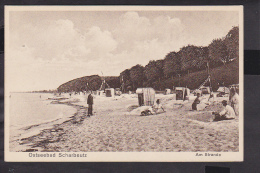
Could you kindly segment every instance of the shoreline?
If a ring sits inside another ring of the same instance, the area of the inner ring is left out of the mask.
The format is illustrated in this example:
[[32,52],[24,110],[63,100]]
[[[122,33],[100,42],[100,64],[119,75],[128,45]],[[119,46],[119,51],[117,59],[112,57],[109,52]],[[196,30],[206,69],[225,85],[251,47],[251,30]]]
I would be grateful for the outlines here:
[[[178,103],[175,104],[176,107],[170,108],[167,107],[167,112],[162,114],[147,116],[143,117],[139,115],[131,115],[126,108],[122,106],[124,101],[128,103],[129,99],[121,100],[121,106],[111,108],[111,104],[117,99],[104,98],[102,103],[97,103],[98,114],[87,118],[87,107],[79,100],[74,101],[58,100],[53,101],[53,104],[64,104],[76,108],[77,112],[71,116],[69,120],[62,122],[64,123],[54,125],[53,128],[42,130],[39,134],[26,138],[21,139],[19,144],[27,148],[19,152],[31,152],[35,151],[42,152],[97,152],[103,151],[124,152],[134,151],[157,152],[178,152],[187,151],[194,152],[201,151],[205,152],[216,151],[230,151],[234,152],[238,151],[239,146],[238,141],[238,119],[229,121],[211,122],[211,117],[210,110],[214,108],[216,110],[219,105],[218,102],[212,104],[203,111],[189,111],[191,102],[186,102],[181,105]],[[164,101],[168,104],[169,99]]]
[[[77,111],[73,115],[68,117],[69,119],[62,122],[63,123],[54,124],[52,125],[53,127],[40,130],[40,133],[37,134],[32,136],[14,140],[15,141],[29,149],[22,150],[20,151],[15,151],[18,152],[22,152],[41,151],[45,151],[46,149],[43,144],[47,143],[48,142],[52,143],[53,142],[58,142],[60,138],[61,133],[57,133],[58,137],[58,138],[51,139],[53,135],[53,133],[62,131],[63,130],[62,126],[68,126],[69,124],[70,123],[75,124],[79,123],[84,120],[85,113],[83,116],[78,116],[80,109],[86,109],[88,108],[80,105],[71,104],[74,103],[78,103],[79,101],[80,100],[75,101],[71,101],[61,102],[59,101],[65,100],[68,98],[50,99],[50,98],[47,100],[54,100],[50,103],[53,104],[61,104],[74,107]],[[33,127],[40,126],[38,125],[32,125],[30,126],[25,128],[25,129],[29,129]],[[41,140],[38,139],[43,139]]]

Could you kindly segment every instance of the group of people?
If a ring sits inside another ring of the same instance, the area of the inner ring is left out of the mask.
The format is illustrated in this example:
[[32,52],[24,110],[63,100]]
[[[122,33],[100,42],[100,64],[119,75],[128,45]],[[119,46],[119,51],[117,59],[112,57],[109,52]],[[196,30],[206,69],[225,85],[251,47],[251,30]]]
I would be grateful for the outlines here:
[[[231,88],[230,93],[230,100],[231,106],[229,105],[227,100],[223,100],[222,103],[223,107],[224,107],[222,111],[220,112],[212,112],[213,115],[215,115],[214,121],[218,121],[225,120],[233,119],[237,116],[239,115],[239,97],[235,89],[233,88]],[[156,103],[148,109],[144,111],[141,112],[142,117],[143,116],[156,114],[161,113],[166,111],[164,109],[160,102],[160,99],[157,99]],[[88,96],[87,100],[88,108],[88,116],[94,115],[93,114],[93,100],[92,91]],[[195,99],[192,104],[192,110],[199,110],[197,109],[198,103],[199,105],[201,101],[200,97],[200,93],[197,93],[197,97]],[[209,99],[213,97],[213,93],[211,93]]]
[[[214,121],[218,121],[225,120],[233,119],[237,116],[239,115],[239,97],[235,89],[236,88],[231,88],[230,93],[230,100],[231,106],[229,105],[227,100],[223,100],[222,103],[223,107],[224,107],[222,111],[220,112],[212,112],[213,115],[215,115]],[[197,93],[197,97],[196,98],[192,104],[192,110],[199,110],[197,109],[198,103],[199,105],[201,101],[200,98],[200,93]],[[212,95],[211,93],[209,99],[213,97],[213,93]]]

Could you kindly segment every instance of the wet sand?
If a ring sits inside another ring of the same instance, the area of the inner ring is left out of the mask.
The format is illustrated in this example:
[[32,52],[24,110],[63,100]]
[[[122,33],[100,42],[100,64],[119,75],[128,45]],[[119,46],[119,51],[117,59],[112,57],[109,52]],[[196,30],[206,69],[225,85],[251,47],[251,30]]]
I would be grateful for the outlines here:
[[43,130],[40,134],[27,138],[22,139],[19,143],[24,146],[24,149],[19,151],[38,151],[73,152],[77,151],[86,152],[107,152],[111,151],[116,152],[129,152],[134,151],[143,152],[167,152],[171,151],[176,152],[187,151],[185,152],[208,151],[238,151],[239,145],[239,130],[238,119],[216,122],[212,122],[213,117],[210,112],[220,110],[221,106],[220,101],[216,101],[207,107],[202,111],[190,111],[191,107],[192,101],[186,101],[183,103],[176,103],[168,97],[162,97],[162,104],[165,105],[166,113],[156,115],[144,116],[140,116],[140,114],[131,114],[130,104],[134,108],[137,103],[137,98],[128,98],[120,97],[120,99],[110,98],[105,98],[99,99],[97,96],[94,100],[94,116],[87,117],[87,107],[86,102],[82,101],[59,100],[54,104],[64,104],[75,107],[78,111],[69,120],[50,129]]

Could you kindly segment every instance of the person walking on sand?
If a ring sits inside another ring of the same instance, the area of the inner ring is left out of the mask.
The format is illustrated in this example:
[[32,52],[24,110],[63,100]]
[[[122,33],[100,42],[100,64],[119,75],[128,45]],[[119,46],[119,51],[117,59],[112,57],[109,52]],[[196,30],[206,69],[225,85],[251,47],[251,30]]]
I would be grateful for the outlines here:
[[197,97],[196,98],[192,104],[192,110],[197,110],[197,105],[200,104],[200,100],[199,96],[200,98],[200,93],[197,93]]
[[224,109],[220,112],[218,113],[216,112],[211,113],[216,116],[215,117],[213,121],[217,121],[226,120],[234,119],[235,117],[235,113],[232,107],[228,105],[226,100],[224,100],[223,99],[222,104],[224,107]]
[[91,92],[88,96],[87,100],[88,108],[88,116],[93,115],[92,110],[93,112],[93,101],[92,90]]
[[235,88],[231,88],[231,92],[229,93],[233,93],[233,97],[232,95],[230,102],[231,100],[231,106],[234,110],[237,117],[239,114],[239,96],[235,90]]

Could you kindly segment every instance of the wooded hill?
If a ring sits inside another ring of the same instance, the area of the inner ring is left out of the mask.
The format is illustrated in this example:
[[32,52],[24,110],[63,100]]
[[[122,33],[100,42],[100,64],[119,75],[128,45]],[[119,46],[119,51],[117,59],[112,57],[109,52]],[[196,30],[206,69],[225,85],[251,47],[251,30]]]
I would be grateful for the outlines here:
[[100,87],[102,83],[102,82],[105,78],[106,83],[112,88],[119,88],[120,86],[120,84],[119,77],[113,76],[105,76],[101,77],[97,75],[93,75],[91,76],[87,76],[75,79],[74,79],[63,84],[58,87],[58,92],[68,92],[75,91],[75,92],[92,90],[93,91],[100,89]]
[[[139,87],[152,87],[157,90],[163,90],[166,88],[172,89],[173,86],[186,86],[191,89],[196,89],[206,80],[208,75],[207,68],[209,64],[213,90],[218,89],[218,83],[224,83],[226,86],[239,83],[239,27],[233,27],[225,37],[213,40],[207,47],[202,47],[191,45],[186,46],[182,48],[177,52],[170,52],[163,59],[149,62],[146,66],[136,65],[129,69],[127,69],[120,73],[120,77],[104,77],[111,88],[121,88],[123,92],[134,91]],[[87,76],[67,82],[58,87],[59,92],[79,91],[92,90],[98,90],[100,87],[103,79],[97,75]]]
[[[213,89],[217,88],[216,84],[219,83],[225,82],[225,85],[238,83],[239,73],[238,74],[239,60],[239,27],[233,27],[225,37],[213,40],[207,47],[202,47],[191,45],[186,46],[182,48],[177,52],[171,52],[166,55],[164,59],[161,60],[151,61],[145,66],[137,65],[120,73],[120,81],[123,86],[122,91],[134,90],[139,87],[152,87],[157,90],[163,90],[166,88],[171,88],[175,86],[186,86],[191,89],[195,89],[207,79],[207,65],[209,65],[212,76],[213,84]],[[224,66],[218,70],[216,75],[212,72],[215,68]],[[184,82],[179,85],[179,79]]]
[[[212,87],[213,91],[216,91],[220,85],[224,84],[226,86],[239,83],[239,68],[237,60],[229,63],[228,64],[217,67],[211,69],[210,72]],[[185,87],[186,86],[192,90],[196,89],[207,79],[208,75],[206,68],[205,70],[199,71],[181,76],[179,81],[179,77],[176,77],[172,79],[167,79],[162,81],[162,85],[163,87],[172,89],[173,86],[179,86],[179,82],[181,84],[180,85]],[[205,83],[208,84],[209,86],[209,83]]]

